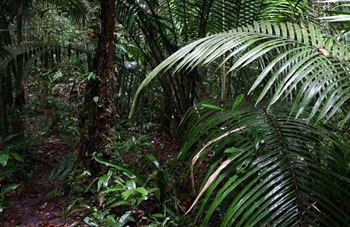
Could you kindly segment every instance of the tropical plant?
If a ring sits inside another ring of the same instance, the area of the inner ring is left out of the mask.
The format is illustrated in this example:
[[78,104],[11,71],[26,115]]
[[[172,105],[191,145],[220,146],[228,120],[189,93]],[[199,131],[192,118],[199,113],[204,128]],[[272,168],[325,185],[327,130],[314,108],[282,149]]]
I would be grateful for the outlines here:
[[[348,93],[349,73],[347,63],[350,57],[347,44],[325,35],[312,24],[302,25],[287,23],[256,22],[251,26],[242,27],[231,31],[207,37],[194,42],[186,46],[174,54],[153,70],[140,86],[136,95],[136,99],[143,88],[163,69],[167,70],[176,65],[175,71],[190,69],[213,62],[225,54],[225,62],[232,58],[234,62],[228,72],[240,69],[249,66],[255,67],[258,75],[249,92],[251,93],[262,85],[262,89],[256,103],[264,99],[268,94],[272,94],[269,107],[278,101],[290,98],[294,99],[294,105],[292,110],[296,112],[298,117],[308,105],[313,105],[309,119],[317,115],[319,119],[325,118],[329,119],[336,114],[349,99]],[[343,124],[350,118],[350,113],[343,120]],[[132,113],[137,102],[134,102]]]
[[20,146],[19,142],[16,144],[11,142],[11,139],[18,135],[12,135],[7,137],[0,142],[0,200],[0,214],[8,206],[10,201],[7,198],[7,193],[14,191],[22,185],[13,179],[13,175],[17,172],[20,172],[21,166],[17,162],[23,163],[24,161],[23,157],[14,150],[18,149]]
[[93,199],[91,202],[83,201],[76,201],[63,212],[68,216],[78,212],[85,211],[81,221],[75,223],[85,222],[88,226],[123,226],[127,224],[134,223],[137,225],[158,226],[183,226],[187,218],[177,214],[176,208],[177,200],[176,195],[173,195],[174,190],[167,187],[171,184],[172,179],[169,172],[161,167],[159,162],[152,154],[138,154],[137,156],[146,164],[142,168],[145,172],[149,171],[149,174],[142,173],[136,169],[129,167],[118,162],[114,162],[97,157],[93,158],[99,163],[108,168],[106,174],[95,178],[85,190],[93,193]]
[[333,23],[343,24],[343,26],[339,27],[344,30],[348,30],[349,29],[347,26],[347,20],[348,22],[350,18],[349,15],[349,8],[348,1],[336,0],[322,0],[317,2],[325,11],[325,15],[320,18],[320,19]]
[[[56,62],[60,62],[65,58],[71,58],[73,50],[78,58],[80,53],[85,53],[87,57],[85,58],[87,62],[88,68],[91,66],[91,52],[87,46],[80,46],[69,44],[47,43],[25,43],[27,44],[5,46],[1,48],[0,55],[0,80],[1,86],[0,90],[2,94],[0,98],[1,107],[1,122],[2,130],[1,134],[5,137],[10,133],[9,129],[13,131],[13,133],[23,133],[23,127],[16,128],[16,122],[21,121],[22,116],[19,112],[18,105],[24,105],[24,100],[20,101],[16,98],[20,92],[24,92],[23,84],[28,77],[33,66],[40,63],[46,67],[53,67]],[[17,85],[12,86],[12,75],[11,71],[15,62],[17,62],[19,57],[22,57],[21,75],[15,79]],[[9,117],[12,113],[12,121],[9,121]],[[67,49],[67,52],[63,51]]]
[[213,225],[232,226],[349,226],[348,201],[350,195],[346,188],[350,187],[349,169],[347,165],[347,149],[349,145],[344,143],[345,139],[335,126],[328,125],[322,126],[309,124],[306,120],[290,118],[288,104],[276,105],[267,110],[265,105],[254,106],[246,102],[237,105],[237,100],[232,106],[232,102],[224,101],[206,101],[212,105],[197,105],[189,110],[183,119],[183,128],[186,132],[184,145],[179,155],[181,159],[188,157],[192,158],[191,166],[193,187],[195,188],[198,177],[194,177],[193,171],[197,170],[200,177],[204,170],[197,167],[208,165],[198,196],[187,213],[191,211],[200,200],[200,207],[195,210],[202,226]]
[[[1,99],[1,112],[2,118],[1,122],[2,130],[1,134],[4,138],[9,134],[8,129],[12,129],[15,134],[23,134],[23,121],[21,120],[23,113],[23,107],[25,103],[24,78],[28,71],[28,65],[32,65],[38,56],[46,60],[45,66],[49,66],[48,49],[46,43],[41,43],[42,49],[38,47],[38,43],[29,43],[31,36],[30,32],[24,30],[34,16],[43,16],[47,12],[53,9],[62,15],[69,16],[76,21],[85,21],[84,18],[89,14],[90,8],[87,1],[83,0],[65,1],[58,1],[54,0],[40,1],[36,0],[6,1],[2,0],[0,3],[0,43],[1,47],[5,47],[17,50],[5,59],[1,58],[0,67]],[[60,53],[51,51],[51,56],[56,55],[57,58]],[[12,121],[8,122],[8,115],[13,115]],[[22,45],[25,40],[26,45]]]
[[[134,113],[141,91],[157,76],[171,70],[174,73],[202,68],[229,66],[224,72],[239,78],[246,76],[248,71],[253,80],[247,93],[255,105],[244,103],[235,108],[227,107],[227,103],[213,102],[195,106],[185,115],[184,123],[187,133],[184,138],[184,145],[179,158],[192,158],[191,171],[192,187],[196,188],[193,168],[201,161],[203,166],[209,165],[198,195],[188,213],[201,200],[198,216],[204,226],[218,222],[223,226],[302,226],[306,225],[337,226],[349,226],[348,204],[337,204],[350,196],[344,188],[348,187],[349,181],[347,162],[347,143],[343,133],[329,123],[321,126],[320,122],[333,120],[344,125],[350,118],[350,114],[345,107],[349,100],[349,47],[347,41],[334,28],[333,24],[327,24],[328,30],[301,17],[301,22],[273,22],[282,18],[275,15],[277,10],[266,14],[269,20],[261,21],[200,39],[187,45],[173,54],[155,68],[145,79],[136,93],[130,116]],[[292,7],[286,14],[300,12],[296,7]],[[335,25],[341,30],[345,30],[344,23]],[[322,3],[333,3],[342,1],[325,1]],[[200,168],[198,179],[204,170]],[[249,79],[245,79],[244,83],[250,83]],[[205,162],[206,157],[213,157]],[[299,5],[301,1],[297,1],[295,6]],[[237,99],[233,106],[237,106]]]
[[[272,3],[276,6],[278,1],[264,1],[218,0],[182,1],[175,1],[171,0],[161,1],[142,1],[126,0],[117,2],[117,21],[122,24],[127,34],[128,39],[141,49],[149,65],[153,68],[164,60],[170,55],[187,43],[196,39],[201,38],[209,34],[226,31],[239,26],[250,24],[264,15],[270,18],[275,17],[272,13],[268,13],[273,7]],[[197,96],[196,88],[202,85],[202,80],[205,80],[204,76],[196,70],[191,71],[178,71],[173,74],[169,72],[163,72],[164,76],[158,77],[162,90],[164,103],[168,103],[163,108],[162,115],[169,119],[175,118],[179,119],[193,103]],[[146,43],[139,39],[140,33],[145,37]],[[164,126],[169,128],[169,122],[164,121]],[[291,3],[289,10],[295,6]],[[286,4],[283,4],[286,10]]]

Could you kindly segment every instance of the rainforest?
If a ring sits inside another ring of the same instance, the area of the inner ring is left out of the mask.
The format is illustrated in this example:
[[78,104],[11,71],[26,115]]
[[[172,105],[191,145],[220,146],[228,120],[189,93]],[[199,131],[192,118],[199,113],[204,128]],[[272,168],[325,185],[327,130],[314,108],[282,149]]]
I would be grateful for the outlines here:
[[309,226],[350,227],[350,0],[0,0],[0,227],[49,227],[91,226],[108,227],[165,227],[178,226],[235,227]]

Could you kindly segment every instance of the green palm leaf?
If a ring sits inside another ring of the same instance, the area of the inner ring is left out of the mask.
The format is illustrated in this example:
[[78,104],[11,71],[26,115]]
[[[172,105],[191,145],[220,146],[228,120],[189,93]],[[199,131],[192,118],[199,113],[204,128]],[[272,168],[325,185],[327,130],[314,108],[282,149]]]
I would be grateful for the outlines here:
[[[344,171],[346,161],[342,158],[346,149],[339,151],[342,138],[325,127],[311,125],[301,119],[289,119],[289,105],[276,105],[268,111],[264,108],[255,107],[247,103],[240,104],[234,111],[230,110],[230,103],[223,102],[219,105],[216,101],[215,105],[222,106],[224,110],[216,110],[198,105],[187,112],[182,126],[187,130],[184,146],[179,158],[193,157],[194,153],[190,151],[195,147],[202,147],[204,143],[235,129],[239,129],[215,142],[201,151],[200,157],[195,165],[205,161],[209,165],[206,175],[202,181],[201,192],[197,199],[201,201],[197,214],[203,226],[211,225],[218,226],[214,221],[218,219],[222,226],[349,226],[348,201],[350,194],[347,189],[350,185],[349,170]],[[207,157],[208,152],[215,153],[211,159]],[[224,217],[220,219],[220,210]]]
[[344,30],[349,31],[349,27],[350,13],[350,9],[349,5],[350,1],[348,0],[320,0],[316,2],[321,7],[323,7],[326,14],[319,17],[320,20],[339,25],[341,25],[342,26],[338,27],[340,30]]
[[8,66],[11,61],[15,60],[18,56],[22,56],[27,55],[28,59],[24,66],[24,74],[21,76],[26,76],[35,60],[44,54],[49,52],[58,48],[74,50],[75,51],[85,53],[90,53],[91,49],[86,46],[68,44],[50,43],[44,43],[37,42],[39,43],[26,43],[19,45],[13,45],[9,46],[1,47],[0,52],[0,72],[5,70]]
[[[297,118],[307,106],[316,103],[310,114],[310,118],[317,114],[320,119],[326,117],[327,119],[333,116],[340,107],[349,100],[349,84],[350,80],[348,68],[348,62],[350,58],[349,47],[343,42],[339,42],[326,36],[312,24],[302,25],[286,23],[256,22],[251,26],[241,27],[230,31],[210,36],[196,41],[179,50],[154,69],[143,82],[136,93],[135,99],[136,101],[142,89],[148,85],[158,74],[171,68],[176,65],[174,72],[191,69],[217,61],[222,61],[222,56],[226,56],[224,62],[228,62],[232,59],[234,63],[227,72],[238,71],[242,68],[251,66],[255,62],[267,62],[266,66],[260,69],[260,72],[248,93],[254,92],[260,85],[264,86],[257,100],[259,102],[264,99],[269,92],[273,93],[269,106],[279,101],[290,97],[295,98],[295,104],[293,110],[297,112]],[[134,102],[131,112],[132,115],[137,102]]]
[[300,17],[303,17],[306,13],[308,8],[308,1],[302,0],[301,1],[295,0],[268,0],[263,2],[264,5],[262,14],[261,14],[260,18],[264,20],[281,21],[289,21],[293,20],[297,21]]

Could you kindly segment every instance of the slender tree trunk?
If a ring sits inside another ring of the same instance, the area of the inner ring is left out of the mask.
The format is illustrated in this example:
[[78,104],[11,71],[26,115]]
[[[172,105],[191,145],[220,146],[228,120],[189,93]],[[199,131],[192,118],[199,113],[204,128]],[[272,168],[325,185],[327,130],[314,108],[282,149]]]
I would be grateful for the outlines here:
[[0,35],[0,46],[3,45],[11,45],[11,36],[9,30],[9,24],[6,20],[6,18],[0,17],[0,30],[1,28]]
[[[24,134],[23,115],[23,109],[25,102],[25,94],[23,80],[23,71],[24,57],[23,55],[19,55],[16,60],[17,60],[17,68],[16,66],[17,73],[15,73],[15,106],[13,116],[14,116],[13,125],[13,131],[15,134],[19,134],[18,137],[22,136]],[[16,35],[17,41],[18,46],[22,43],[23,37],[23,3],[21,2],[19,6],[18,11],[16,18],[17,30]]]
[[0,72],[0,85],[1,83],[0,92],[1,96],[0,101],[1,105],[1,109],[0,114],[1,112],[1,117],[0,126],[2,126],[1,130],[1,134],[3,138],[7,138],[9,131],[9,123],[8,118],[9,108],[12,104],[13,103],[11,75],[11,73],[9,69],[8,69],[4,72]]
[[[0,124],[1,128],[1,132],[2,138],[6,138],[8,136],[9,130],[9,117],[8,117],[10,105],[11,107],[13,103],[13,90],[11,72],[10,68],[8,67],[5,72],[0,72],[0,85],[1,83],[0,90],[0,99],[1,107],[0,111],[1,117]],[[6,20],[6,19],[1,17],[0,20],[0,29],[2,30],[0,33],[0,46],[5,45],[3,46],[10,45],[11,45],[11,38],[9,30],[9,24]]]
[[10,108],[13,104],[13,89],[11,76],[11,72],[10,68],[7,68],[5,72],[0,72],[0,82],[1,86],[0,90],[1,98],[1,111],[0,111],[2,115],[2,126],[2,134],[4,138],[8,136],[10,124],[9,126],[9,116],[8,118]]
[[89,161],[93,152],[103,150],[104,140],[103,135],[109,130],[112,119],[112,106],[114,94],[113,83],[115,79],[114,54],[114,39],[115,17],[115,0],[101,0],[101,30],[99,36],[98,44],[93,61],[92,70],[100,79],[90,80],[87,84],[83,110],[81,117],[81,146],[80,153],[83,163],[93,168],[93,164]]

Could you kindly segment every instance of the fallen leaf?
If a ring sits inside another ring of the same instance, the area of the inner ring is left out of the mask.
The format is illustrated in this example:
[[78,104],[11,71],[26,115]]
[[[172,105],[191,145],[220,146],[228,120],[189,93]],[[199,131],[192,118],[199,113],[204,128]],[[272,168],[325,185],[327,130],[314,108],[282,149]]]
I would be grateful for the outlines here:
[[330,55],[329,51],[321,47],[317,49],[320,51],[318,52],[320,52],[325,56],[329,56]]
[[43,209],[47,206],[47,202],[46,202],[41,206],[38,208]]

